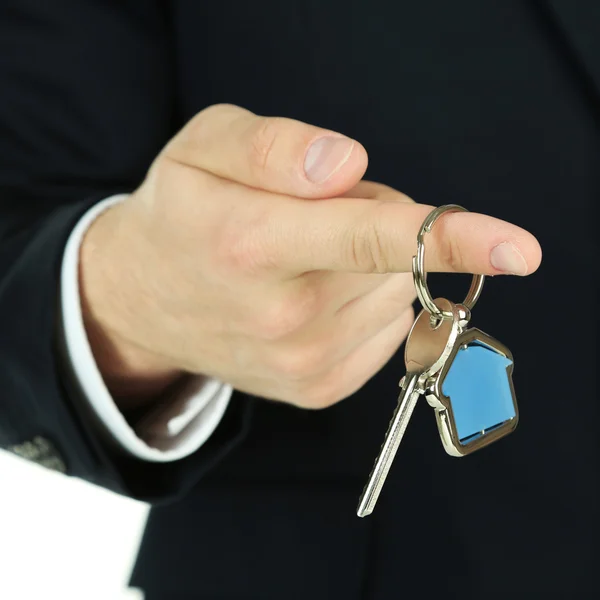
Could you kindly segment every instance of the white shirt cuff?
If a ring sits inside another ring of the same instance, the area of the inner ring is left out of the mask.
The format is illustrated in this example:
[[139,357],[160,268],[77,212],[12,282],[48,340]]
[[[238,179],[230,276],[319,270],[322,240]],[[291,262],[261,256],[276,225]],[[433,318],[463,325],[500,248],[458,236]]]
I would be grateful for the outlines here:
[[214,431],[221,420],[232,395],[231,386],[203,376],[192,377],[175,392],[155,405],[132,428],[118,408],[107,388],[95,361],[84,327],[80,300],[78,271],[80,245],[86,231],[97,216],[111,206],[125,199],[128,195],[116,195],[98,203],[85,213],[71,233],[65,249],[62,265],[60,297],[66,352],[75,378],[94,413],[104,426],[113,440],[121,449],[138,458],[153,462],[167,462],[180,459],[191,454],[201,447]]

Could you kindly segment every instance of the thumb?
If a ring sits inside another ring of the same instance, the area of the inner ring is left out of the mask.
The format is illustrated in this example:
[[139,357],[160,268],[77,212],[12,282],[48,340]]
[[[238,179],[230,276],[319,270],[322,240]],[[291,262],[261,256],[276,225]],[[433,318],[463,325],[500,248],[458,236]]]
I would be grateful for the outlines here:
[[337,133],[287,118],[259,116],[234,105],[214,105],[198,113],[171,141],[164,150],[166,155],[186,165],[206,171],[223,178],[256,188],[302,198],[325,198],[341,195],[359,182],[367,169],[367,154],[361,143]]

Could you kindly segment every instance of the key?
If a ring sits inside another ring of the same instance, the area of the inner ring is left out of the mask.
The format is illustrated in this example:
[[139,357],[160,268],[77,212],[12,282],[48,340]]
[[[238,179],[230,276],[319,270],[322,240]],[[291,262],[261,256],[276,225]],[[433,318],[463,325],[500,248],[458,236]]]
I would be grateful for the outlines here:
[[402,379],[401,390],[397,406],[395,410],[379,454],[376,459],[372,470],[359,502],[357,514],[360,518],[372,513],[388,473],[419,397],[422,392],[419,388],[419,379],[421,372],[410,372]]
[[357,511],[358,517],[364,517],[372,513],[419,397],[425,393],[428,379],[440,369],[454,346],[460,330],[459,310],[453,303],[444,299],[439,299],[434,302],[443,310],[452,312],[454,318],[444,320],[436,327],[432,326],[430,313],[424,310],[420,313],[412,327],[405,346],[405,361],[407,373],[400,382],[401,390],[395,410],[383,443],[360,499]]

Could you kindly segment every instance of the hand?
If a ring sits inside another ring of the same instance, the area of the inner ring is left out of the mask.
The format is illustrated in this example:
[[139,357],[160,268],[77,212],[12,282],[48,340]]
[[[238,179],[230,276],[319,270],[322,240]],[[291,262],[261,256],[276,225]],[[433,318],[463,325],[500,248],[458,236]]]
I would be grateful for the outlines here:
[[[82,247],[81,282],[87,328],[104,376],[123,402],[141,402],[183,373],[200,373],[220,379],[245,392],[310,408],[326,407],[352,394],[384,366],[406,337],[413,320],[414,288],[410,272],[419,228],[432,207],[414,203],[410,198],[384,185],[361,180],[367,167],[367,152],[358,142],[319,128],[288,119],[260,117],[238,107],[218,104],[199,113],[170,141],[152,165],[145,181],[125,202],[105,212],[90,229]],[[521,228],[485,215],[453,212],[443,217],[428,237],[426,270],[491,274],[506,272],[524,275],[535,271],[542,255],[536,239]]]

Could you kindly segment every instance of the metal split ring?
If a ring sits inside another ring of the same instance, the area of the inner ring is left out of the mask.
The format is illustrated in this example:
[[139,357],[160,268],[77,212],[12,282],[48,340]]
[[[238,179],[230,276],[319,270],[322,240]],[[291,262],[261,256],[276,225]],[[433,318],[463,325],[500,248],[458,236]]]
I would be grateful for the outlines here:
[[[430,232],[433,226],[440,216],[447,212],[469,211],[459,205],[449,204],[434,209],[427,217],[423,223],[417,237],[417,255],[413,256],[412,265],[413,276],[417,295],[424,308],[431,314],[432,324],[441,322],[442,319],[453,319],[452,311],[442,310],[435,304],[426,282],[427,274],[424,267],[425,246],[424,241],[425,234]],[[470,311],[480,296],[483,287],[485,276],[480,274],[474,274],[466,299],[461,304]]]

